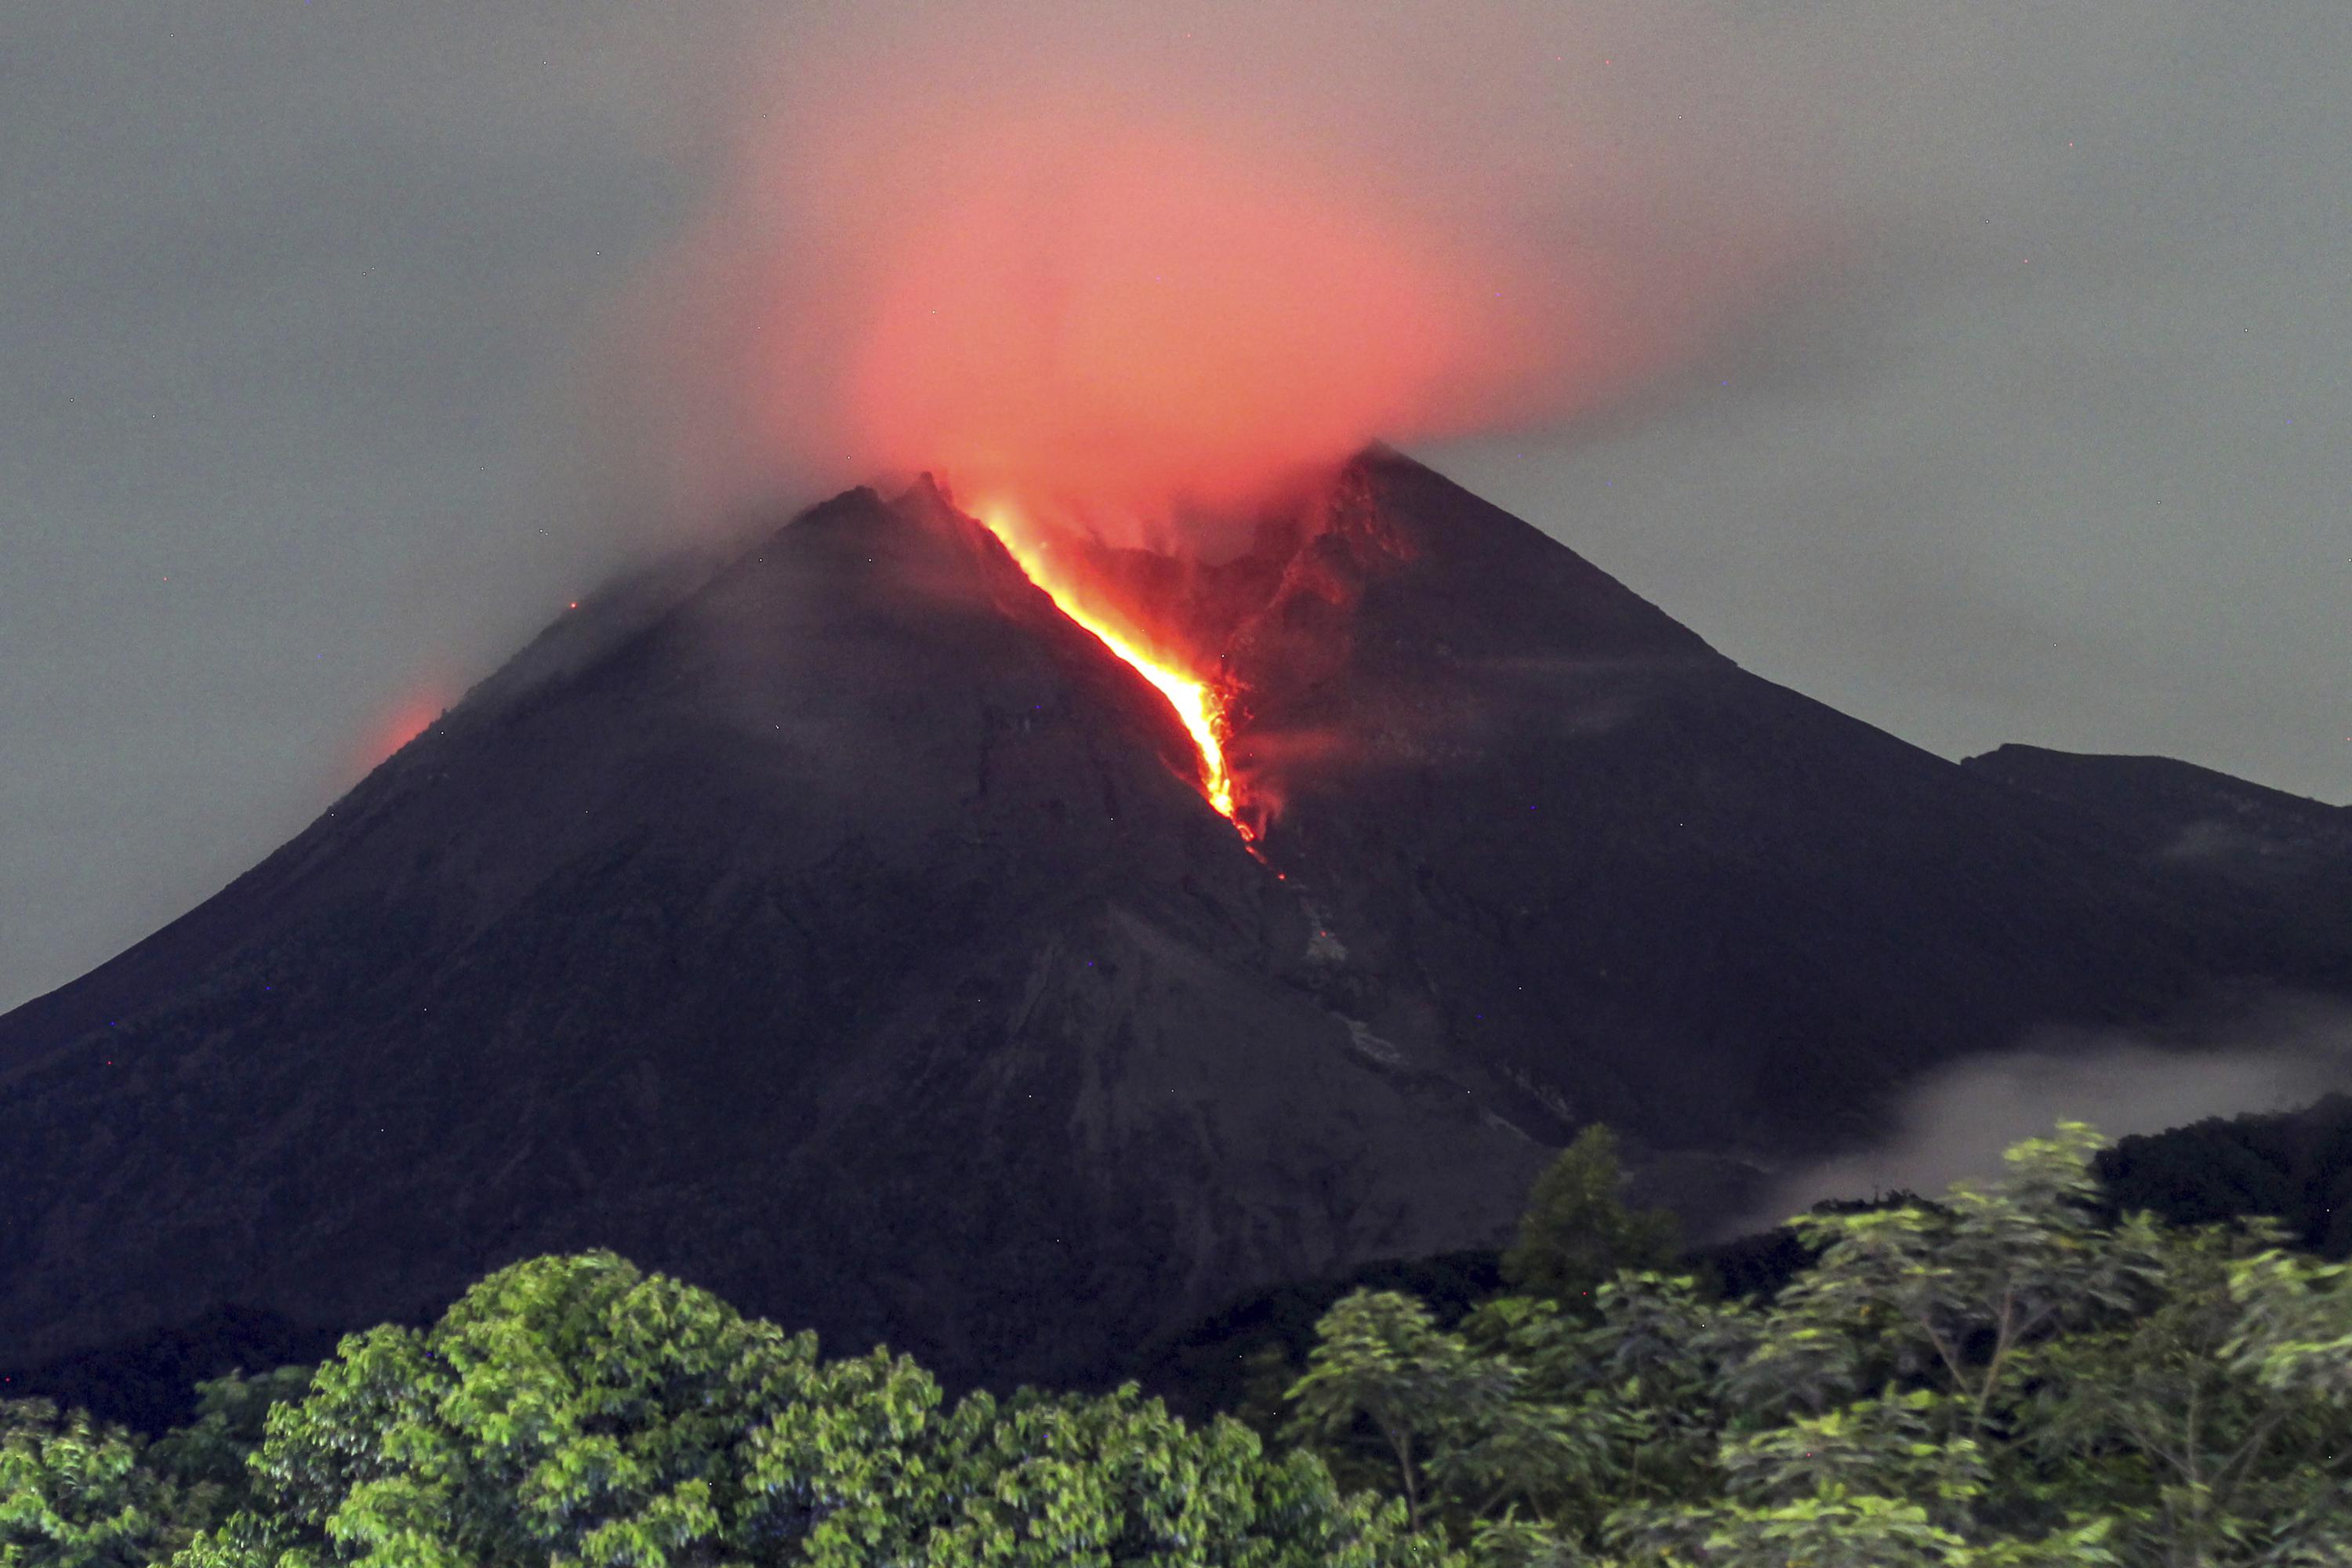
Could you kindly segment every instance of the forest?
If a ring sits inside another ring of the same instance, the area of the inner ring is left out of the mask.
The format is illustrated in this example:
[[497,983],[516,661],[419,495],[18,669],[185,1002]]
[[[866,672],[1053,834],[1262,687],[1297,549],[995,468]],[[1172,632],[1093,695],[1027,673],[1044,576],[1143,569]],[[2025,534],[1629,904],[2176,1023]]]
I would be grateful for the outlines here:
[[1790,1222],[1796,1265],[1742,1285],[1679,1247],[1665,1217],[1626,1209],[1607,1130],[1589,1129],[1538,1182],[1494,1292],[1474,1301],[1358,1287],[1328,1304],[1297,1355],[1277,1337],[1247,1347],[1224,1409],[1182,1415],[1130,1384],[1107,1393],[950,1393],[920,1365],[887,1351],[828,1359],[812,1336],[740,1315],[711,1294],[604,1252],[529,1259],[484,1278],[433,1323],[354,1332],[320,1363],[206,1380],[187,1420],[154,1436],[37,1398],[0,1405],[0,1565],[247,1568],[1034,1563],[1693,1568],[2021,1568],[2028,1563],[2297,1568],[2352,1563],[2352,1279],[2315,1249],[2336,1233],[2307,1214],[2161,1216],[2116,1194],[2191,1186],[2228,1125],[2172,1144],[2107,1145],[2085,1126],[2013,1146],[1997,1180],[1819,1209]]

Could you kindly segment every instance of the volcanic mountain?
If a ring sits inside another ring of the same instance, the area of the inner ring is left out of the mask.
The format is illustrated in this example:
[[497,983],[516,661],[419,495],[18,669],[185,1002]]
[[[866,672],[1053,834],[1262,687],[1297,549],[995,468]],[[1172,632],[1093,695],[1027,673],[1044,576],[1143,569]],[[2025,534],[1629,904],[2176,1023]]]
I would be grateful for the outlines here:
[[[961,1381],[1092,1380],[1235,1294],[1353,1265],[1492,1242],[1551,1148],[1592,1118],[1626,1133],[1652,1192],[1705,1214],[1731,1176],[1869,1132],[1890,1089],[1934,1062],[2011,1045],[2036,1026],[2158,1020],[2260,986],[2352,991],[2352,931],[2305,916],[2351,858],[2340,815],[2225,780],[2007,752],[1956,766],[1747,672],[1561,544],[1380,447],[1262,521],[1251,549],[1214,567],[1070,540],[1066,561],[1178,645],[1221,692],[1236,821],[1211,804],[1199,747],[1159,689],[1055,605],[989,530],[927,480],[894,499],[855,489],[767,532],[724,563],[637,580],[567,616],[285,847],[208,902],[81,980],[0,1019],[1,1331],[18,1366],[236,1306],[338,1328],[424,1310],[516,1256],[607,1245],[849,1350],[886,1338]],[[2235,823],[2221,854],[2179,852],[2208,807]]]

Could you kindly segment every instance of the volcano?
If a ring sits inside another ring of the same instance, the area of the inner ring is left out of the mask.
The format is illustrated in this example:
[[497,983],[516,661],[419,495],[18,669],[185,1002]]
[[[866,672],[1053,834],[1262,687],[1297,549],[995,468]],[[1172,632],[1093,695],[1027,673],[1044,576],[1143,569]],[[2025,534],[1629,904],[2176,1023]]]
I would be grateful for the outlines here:
[[0,1018],[1,1330],[19,1366],[237,1308],[337,1330],[432,1309],[491,1266],[547,1250],[608,1246],[848,1350],[886,1339],[961,1382],[1097,1381],[1234,1295],[1363,1263],[1493,1243],[1552,1148],[1596,1118],[1624,1133],[1647,1191],[1704,1219],[1736,1204],[1743,1176],[1868,1135],[1911,1074],[2053,1025],[2146,1024],[2273,986],[2352,994],[2352,929],[2314,917],[2352,864],[2344,813],[2197,771],[2008,750],[1961,766],[1754,676],[1561,544],[1396,453],[1375,447],[1261,521],[1249,549],[1213,566],[1068,538],[1064,562],[1213,690],[1232,799],[1219,800],[1197,734],[1152,680],[1068,616],[983,523],[928,479],[895,498],[855,489],[767,531],[731,559],[636,578],[569,613],[282,848],[206,903],[79,981]]

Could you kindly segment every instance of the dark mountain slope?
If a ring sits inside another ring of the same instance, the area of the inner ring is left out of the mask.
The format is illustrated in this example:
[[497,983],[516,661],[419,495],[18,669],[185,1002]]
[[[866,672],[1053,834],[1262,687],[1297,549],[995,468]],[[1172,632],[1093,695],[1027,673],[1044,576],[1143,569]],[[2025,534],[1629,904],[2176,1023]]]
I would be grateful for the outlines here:
[[1879,1090],[1935,1060],[2008,1045],[2035,1024],[2140,1019],[2250,982],[2326,983],[2349,946],[2294,939],[2180,896],[2168,879],[2079,815],[1946,762],[1746,672],[1542,534],[1408,459],[1375,453],[1353,467],[1269,605],[1237,633],[1230,668],[1249,693],[1244,767],[1281,804],[1265,847],[1329,905],[1333,930],[1369,970],[1422,976],[1444,1032],[1561,1107],[1565,1120],[1601,1117],[1655,1145],[1708,1143],[1769,1153],[1860,1131]]
[[2117,849],[2176,888],[2177,896],[2229,911],[2231,923],[2281,947],[2305,947],[2334,958],[2317,966],[2327,984],[2352,989],[2352,807],[2329,805],[2164,757],[2084,755],[2012,744],[1966,760],[1961,766],[2075,814]]
[[665,616],[588,660],[540,658],[544,679],[494,680],[220,898],[68,990],[0,1022],[0,1173],[13,1197],[0,1221],[0,1330],[20,1363],[236,1301],[342,1326],[429,1303],[504,1258],[605,1244],[853,1346],[886,1333],[960,1377],[1083,1375],[1160,1324],[1248,1287],[1378,1254],[1423,1252],[1503,1225],[1539,1151],[1481,1116],[1440,1064],[1383,1063],[1283,969],[1307,943],[1305,918],[1189,784],[1190,746],[1156,695],[1053,610],[985,534],[918,497],[895,510],[859,491],[809,514]]
[[1549,1143],[1596,1115],[1621,1126],[1646,1191],[1712,1218],[1741,1172],[1870,1131],[1885,1091],[1912,1072],[2054,1023],[2138,1022],[2257,987],[2336,984],[2352,940],[2269,916],[2260,896],[2211,897],[2079,801],[1939,760],[1751,675],[1561,545],[1392,452],[1374,451],[1261,529],[1255,551],[1213,568],[1097,549],[1099,572],[1230,678],[1239,722],[1230,749],[1264,832],[1262,859],[1199,796],[1190,743],[1160,697],[1027,584],[992,538],[926,485],[892,504],[856,490],[780,529],[740,560],[646,584],[561,622],[286,847],[202,908],[79,983],[0,1019],[1,1340],[17,1366],[186,1323],[214,1308],[338,1328],[426,1308],[502,1260],[548,1249],[608,1245],[848,1348],[885,1336],[961,1381],[1103,1377],[1244,1292],[1497,1240]]
[[2297,1111],[2214,1118],[2157,1134],[2125,1138],[2100,1157],[2100,1173],[2111,1200],[2123,1211],[2148,1209],[2177,1224],[2210,1224],[2250,1214],[2275,1216],[2298,1243],[2334,1259],[2352,1256],[2352,1097],[2333,1093]]

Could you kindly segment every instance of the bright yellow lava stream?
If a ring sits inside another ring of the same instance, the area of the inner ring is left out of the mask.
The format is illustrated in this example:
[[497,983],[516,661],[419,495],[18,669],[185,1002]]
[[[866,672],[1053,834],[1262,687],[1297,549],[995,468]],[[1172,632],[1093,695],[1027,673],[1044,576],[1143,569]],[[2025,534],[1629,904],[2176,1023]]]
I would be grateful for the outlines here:
[[1236,824],[1234,788],[1223,753],[1224,712],[1222,698],[1210,685],[1145,652],[1091,601],[1085,589],[1058,570],[1045,552],[1030,544],[1010,520],[1009,508],[992,506],[980,509],[980,520],[994,533],[1031,581],[1045,592],[1068,618],[1091,634],[1162,693],[1193,740],[1201,760],[1202,790],[1211,806]]

